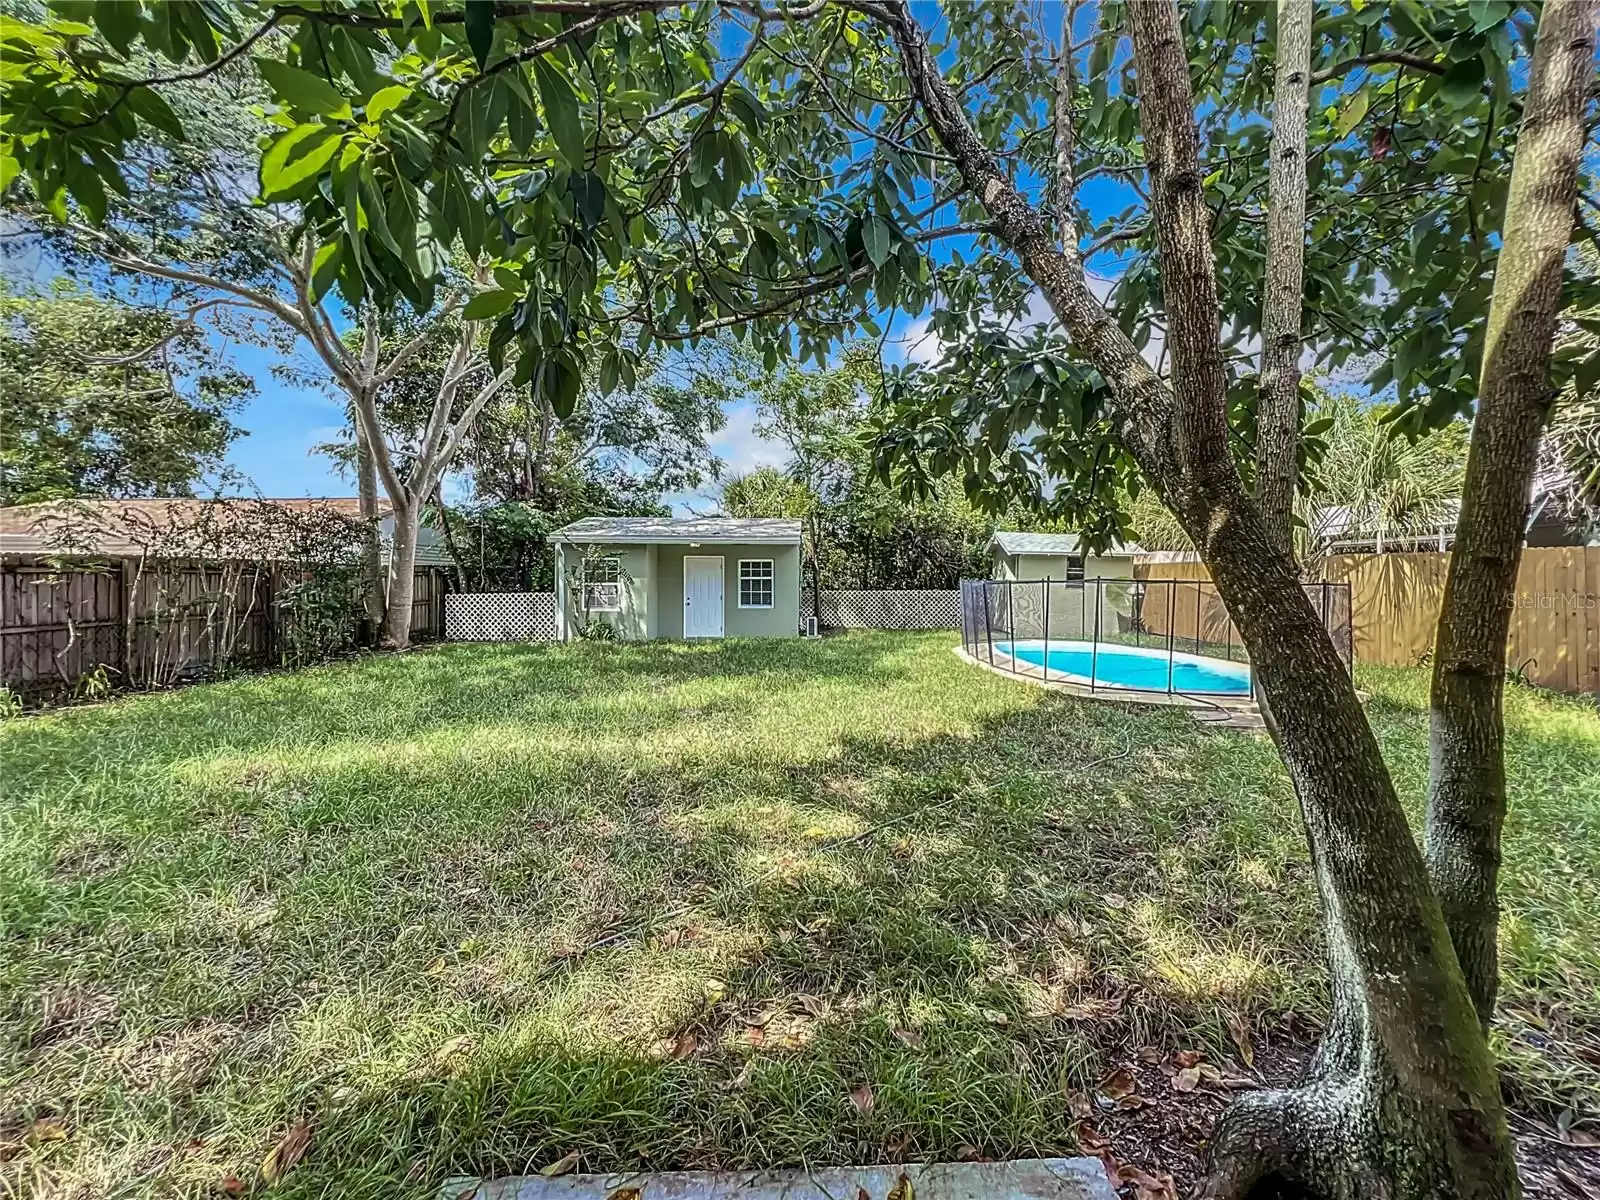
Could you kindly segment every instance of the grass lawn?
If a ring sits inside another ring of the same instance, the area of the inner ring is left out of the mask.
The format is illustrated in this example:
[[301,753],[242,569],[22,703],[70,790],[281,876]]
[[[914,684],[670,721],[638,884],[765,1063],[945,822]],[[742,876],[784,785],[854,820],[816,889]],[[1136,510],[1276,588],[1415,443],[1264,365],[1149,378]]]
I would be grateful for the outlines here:
[[[910,1153],[1021,1155],[1074,1149],[1069,1097],[1145,1044],[1231,1055],[1230,1016],[1268,1048],[1318,1016],[1324,993],[1315,908],[1296,804],[1266,740],[1201,730],[1184,714],[1070,700],[960,664],[948,634],[863,634],[817,642],[455,647],[194,688],[0,724],[0,1153],[0,1175],[27,1196],[202,1193],[253,1181],[265,1154],[297,1119],[310,1119],[311,1148],[275,1194],[350,1198],[425,1195],[447,1174],[524,1172],[580,1150],[585,1169],[856,1162]],[[1508,696],[1513,809],[1505,881],[1507,994],[1500,1038],[1520,1097],[1592,1110],[1600,1096],[1600,725],[1594,705],[1514,688]],[[1425,673],[1364,672],[1371,713],[1409,804],[1419,806],[1426,768]]]

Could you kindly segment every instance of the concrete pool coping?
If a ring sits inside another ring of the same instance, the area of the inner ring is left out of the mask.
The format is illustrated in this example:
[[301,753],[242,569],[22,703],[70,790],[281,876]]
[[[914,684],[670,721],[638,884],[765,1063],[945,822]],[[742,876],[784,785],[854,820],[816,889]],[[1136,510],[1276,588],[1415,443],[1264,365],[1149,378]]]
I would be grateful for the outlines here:
[[1231,696],[1223,694],[1199,694],[1148,692],[1098,685],[1092,689],[1086,684],[1052,676],[1047,679],[1041,667],[996,650],[993,661],[969,653],[963,644],[958,643],[953,649],[954,653],[966,662],[1005,678],[1025,681],[1035,686],[1056,690],[1085,698],[1130,705],[1179,707],[1191,710],[1216,709],[1232,712],[1257,713],[1259,707],[1251,696]]

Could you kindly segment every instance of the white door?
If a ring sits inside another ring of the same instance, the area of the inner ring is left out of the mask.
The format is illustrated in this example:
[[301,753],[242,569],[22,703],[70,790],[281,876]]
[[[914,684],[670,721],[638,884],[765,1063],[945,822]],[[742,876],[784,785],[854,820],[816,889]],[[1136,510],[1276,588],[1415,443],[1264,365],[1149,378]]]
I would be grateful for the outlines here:
[[724,631],[724,598],[723,581],[724,561],[722,557],[698,556],[685,556],[684,561],[684,638],[720,638]]

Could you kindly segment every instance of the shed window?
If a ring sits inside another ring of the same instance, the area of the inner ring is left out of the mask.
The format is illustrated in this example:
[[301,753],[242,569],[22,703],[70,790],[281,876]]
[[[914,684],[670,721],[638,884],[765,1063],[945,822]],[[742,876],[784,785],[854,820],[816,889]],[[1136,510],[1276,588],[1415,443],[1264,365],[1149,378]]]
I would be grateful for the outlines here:
[[1083,556],[1073,555],[1067,558],[1067,572],[1066,577],[1068,581],[1082,581],[1085,577],[1085,568]]
[[773,608],[773,598],[774,560],[741,560],[739,564],[739,608]]
[[591,612],[620,612],[620,563],[616,557],[603,557],[586,560],[583,566],[583,594],[585,610]]

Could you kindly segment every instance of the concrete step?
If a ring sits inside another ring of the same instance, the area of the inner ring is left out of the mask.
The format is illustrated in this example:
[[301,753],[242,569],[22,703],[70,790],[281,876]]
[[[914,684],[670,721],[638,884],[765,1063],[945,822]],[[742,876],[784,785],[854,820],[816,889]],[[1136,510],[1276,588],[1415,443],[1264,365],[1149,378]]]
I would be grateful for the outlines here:
[[873,1200],[912,1195],[917,1200],[1117,1200],[1098,1158],[1054,1158],[985,1163],[951,1163],[731,1172],[704,1171],[546,1177],[526,1176],[484,1180],[467,1177],[447,1179],[441,1186],[437,1200],[660,1200],[857,1200],[862,1194]]

